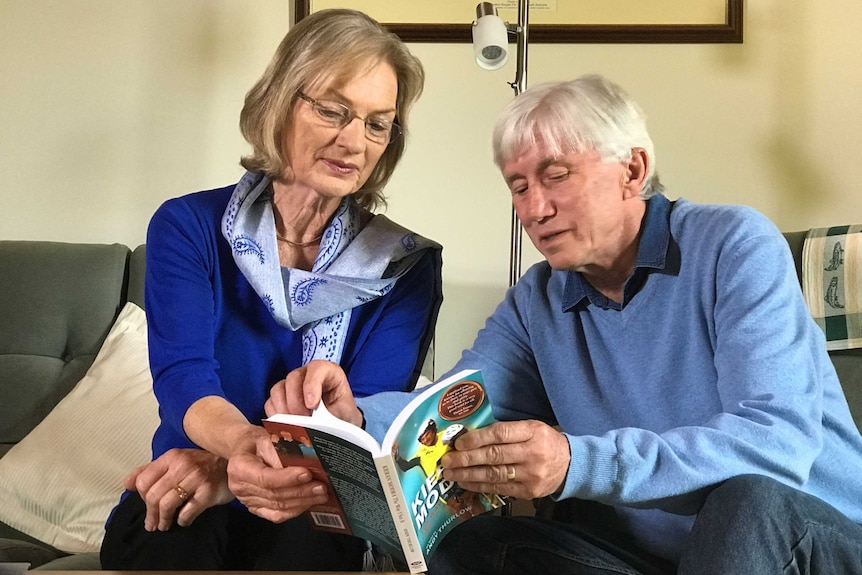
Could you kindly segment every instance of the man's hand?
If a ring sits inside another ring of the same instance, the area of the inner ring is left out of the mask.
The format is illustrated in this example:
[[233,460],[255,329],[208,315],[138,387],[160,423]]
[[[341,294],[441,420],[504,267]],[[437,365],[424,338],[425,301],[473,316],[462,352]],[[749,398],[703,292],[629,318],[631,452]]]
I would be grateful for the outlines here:
[[462,487],[470,491],[495,493],[527,499],[542,497],[556,492],[561,488],[566,476],[571,458],[569,445],[565,436],[551,427],[539,421],[529,420],[495,423],[487,427],[468,432],[456,441],[456,449],[444,455],[441,462],[444,469],[443,476],[446,480],[455,481]]
[[138,492],[147,506],[144,526],[147,531],[167,531],[175,522],[181,526],[188,526],[207,508],[229,502],[234,498],[227,485],[226,460],[201,449],[181,449],[176,448],[168,451],[154,461],[136,468],[124,481],[124,488]]
[[332,415],[361,427],[362,415],[357,407],[345,373],[338,364],[322,360],[315,360],[290,372],[285,379],[278,382],[272,387],[269,398],[265,404],[265,411],[268,417],[278,413],[309,415],[322,400]]

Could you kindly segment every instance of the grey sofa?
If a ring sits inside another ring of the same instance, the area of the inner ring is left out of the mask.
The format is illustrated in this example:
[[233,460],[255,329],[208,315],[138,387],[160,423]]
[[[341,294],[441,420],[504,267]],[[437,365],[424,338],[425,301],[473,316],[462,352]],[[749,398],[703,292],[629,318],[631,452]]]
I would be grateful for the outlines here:
[[[128,300],[143,306],[144,245],[133,249],[118,244],[104,245],[38,242],[0,241],[0,458],[37,425],[87,371],[119,312]],[[4,524],[0,509],[0,561],[29,561],[34,568],[76,570],[99,569],[98,556],[94,553],[70,556]],[[832,358],[844,387],[857,424],[862,430],[862,350],[832,352]],[[785,233],[798,266],[805,232]]]

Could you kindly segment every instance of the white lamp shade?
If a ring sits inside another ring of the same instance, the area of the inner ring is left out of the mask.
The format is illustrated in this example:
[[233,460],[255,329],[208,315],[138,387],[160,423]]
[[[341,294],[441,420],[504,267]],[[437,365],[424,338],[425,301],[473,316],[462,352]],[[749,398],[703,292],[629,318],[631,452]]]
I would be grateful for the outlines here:
[[475,57],[478,65],[486,70],[495,70],[504,66],[508,58],[508,35],[506,23],[498,16],[489,14],[480,18],[473,24],[472,33]]

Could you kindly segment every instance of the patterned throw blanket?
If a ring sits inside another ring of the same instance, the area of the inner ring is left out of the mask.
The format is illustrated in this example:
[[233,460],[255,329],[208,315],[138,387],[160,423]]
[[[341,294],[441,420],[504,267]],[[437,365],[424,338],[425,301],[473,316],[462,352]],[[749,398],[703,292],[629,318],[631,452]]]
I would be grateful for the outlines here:
[[810,229],[803,244],[802,266],[803,290],[807,304],[812,315],[826,335],[828,350],[844,350],[862,347],[862,282],[859,277],[862,272],[862,225],[857,225]]

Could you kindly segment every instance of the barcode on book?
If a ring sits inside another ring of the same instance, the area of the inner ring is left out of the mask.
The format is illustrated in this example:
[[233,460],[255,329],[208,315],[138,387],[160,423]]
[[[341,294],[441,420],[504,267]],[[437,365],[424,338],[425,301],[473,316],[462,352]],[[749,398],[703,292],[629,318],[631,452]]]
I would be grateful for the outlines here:
[[344,530],[345,526],[340,516],[336,514],[316,512],[312,511],[310,513],[313,522],[317,526]]

